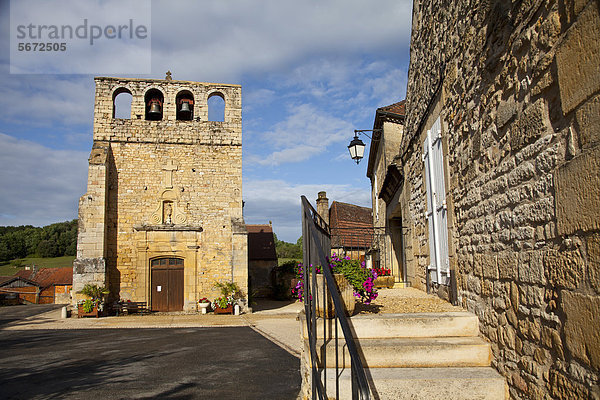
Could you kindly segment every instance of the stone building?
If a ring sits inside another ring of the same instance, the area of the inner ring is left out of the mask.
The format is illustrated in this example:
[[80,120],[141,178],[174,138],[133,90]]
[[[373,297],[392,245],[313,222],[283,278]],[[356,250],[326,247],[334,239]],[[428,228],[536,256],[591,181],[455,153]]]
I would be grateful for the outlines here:
[[[146,302],[154,311],[195,310],[199,298],[217,295],[213,285],[217,282],[234,281],[247,293],[247,234],[242,213],[242,138],[241,89],[239,85],[215,84],[172,80],[168,72],[164,80],[97,77],[94,114],[93,145],[89,161],[87,193],[80,198],[77,258],[74,262],[73,289],[74,295],[86,283],[105,285],[110,289],[110,298]],[[116,103],[119,96],[131,97],[130,118],[117,118]],[[208,110],[215,99],[222,104],[215,106],[220,115],[212,117]]]
[[367,172],[367,176],[371,181],[371,193],[373,226],[377,234],[374,243],[377,250],[374,257],[384,261],[382,267],[391,269],[397,287],[407,286],[410,279],[415,277],[413,269],[409,278],[404,259],[402,217],[398,203],[398,199],[393,197],[398,195],[398,189],[402,183],[401,165],[398,164],[397,153],[403,136],[405,115],[405,100],[388,106],[377,108],[375,115],[372,139],[370,145]]
[[600,397],[600,212],[600,2],[582,0],[480,1],[414,0],[405,128],[395,163],[400,169],[402,181],[387,206],[397,209],[405,229],[403,249],[411,285],[433,291],[475,313],[479,317],[481,333],[492,343],[495,367],[507,378],[512,398],[546,398],[587,399]]
[[246,225],[248,233],[248,263],[249,285],[253,295],[260,297],[266,297],[273,294],[273,274],[274,270],[278,265],[278,259],[276,251],[275,239],[271,223],[267,224],[250,224]]
[[326,196],[326,191],[320,191],[316,201],[317,211],[321,217],[329,226],[331,242],[331,254],[348,257],[353,260],[357,260],[365,263],[370,269],[373,265],[372,260],[374,233],[372,222],[372,212],[370,208],[360,206],[352,204],[335,201],[329,207],[329,200]]

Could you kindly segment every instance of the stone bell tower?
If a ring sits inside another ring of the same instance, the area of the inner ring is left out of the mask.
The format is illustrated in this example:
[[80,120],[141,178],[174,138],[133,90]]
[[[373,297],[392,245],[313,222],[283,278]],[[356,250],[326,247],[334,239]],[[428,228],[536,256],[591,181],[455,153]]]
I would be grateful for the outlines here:
[[[79,200],[79,224],[77,257],[74,262],[73,301],[77,301],[77,293],[87,282],[107,286],[112,300],[144,301],[155,311],[195,310],[199,298],[215,296],[214,283],[235,281],[246,294],[248,281],[247,256],[247,234],[242,214],[242,144],[241,89],[239,85],[215,84],[173,80],[169,72],[164,80],[132,79],[96,77],[93,144],[89,160],[87,192]],[[123,117],[116,108],[122,105],[122,97],[131,101],[130,112]]]

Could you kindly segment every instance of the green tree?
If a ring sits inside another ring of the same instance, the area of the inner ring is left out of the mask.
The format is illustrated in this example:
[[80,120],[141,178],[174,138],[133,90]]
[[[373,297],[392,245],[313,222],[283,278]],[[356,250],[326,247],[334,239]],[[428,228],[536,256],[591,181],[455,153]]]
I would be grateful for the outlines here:
[[29,225],[25,226],[0,226],[0,261],[6,261],[18,258],[37,255],[44,257],[53,257],[67,255],[75,255],[76,251],[77,231],[77,220],[63,222],[53,224],[40,228]]
[[295,244],[279,240],[275,234],[274,235],[277,257],[280,258],[285,258],[302,259],[302,243],[300,238]]

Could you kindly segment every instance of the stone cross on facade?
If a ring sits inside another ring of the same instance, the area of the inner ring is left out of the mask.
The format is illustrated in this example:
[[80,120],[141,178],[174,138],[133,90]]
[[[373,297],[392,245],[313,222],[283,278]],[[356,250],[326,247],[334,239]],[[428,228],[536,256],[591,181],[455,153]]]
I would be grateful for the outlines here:
[[166,188],[173,188],[173,171],[175,171],[179,168],[174,164],[172,160],[168,160],[170,161],[161,169],[164,171],[163,178],[163,184],[164,184]]

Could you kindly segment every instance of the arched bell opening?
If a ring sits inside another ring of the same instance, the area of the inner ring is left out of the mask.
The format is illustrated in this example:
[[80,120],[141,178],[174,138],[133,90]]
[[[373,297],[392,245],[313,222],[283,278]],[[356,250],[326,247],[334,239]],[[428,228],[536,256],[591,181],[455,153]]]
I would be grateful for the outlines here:
[[163,116],[163,109],[164,97],[161,91],[157,89],[151,89],[146,92],[145,97],[145,119],[155,121],[162,120]]
[[211,121],[223,122],[225,118],[224,119],[225,111],[225,99],[222,93],[218,92],[214,92],[209,95],[207,103],[208,103],[208,120]]
[[120,119],[131,119],[131,113],[132,95],[129,89],[122,87],[120,87],[113,92],[113,118]]
[[179,120],[186,121],[190,121],[193,119],[194,111],[194,98],[192,93],[186,90],[185,90],[178,93],[176,97],[176,108],[177,106],[176,119]]

